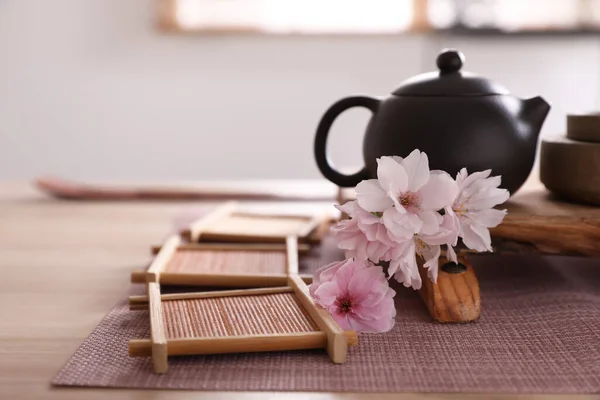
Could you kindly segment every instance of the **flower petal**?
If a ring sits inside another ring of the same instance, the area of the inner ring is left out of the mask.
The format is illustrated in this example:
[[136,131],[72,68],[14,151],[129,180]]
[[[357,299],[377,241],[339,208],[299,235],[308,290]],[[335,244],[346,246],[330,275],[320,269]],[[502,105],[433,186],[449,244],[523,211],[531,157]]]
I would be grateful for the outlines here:
[[479,252],[492,251],[491,244],[491,240],[488,229],[486,228],[481,229],[481,228],[474,224],[470,224],[465,222],[461,222],[461,235],[463,242],[468,248]]
[[421,288],[422,283],[417,264],[414,240],[410,240],[409,245],[400,246],[397,253],[394,258],[390,261],[390,267],[388,271],[391,274],[393,270],[393,275],[395,279],[406,287],[411,287],[417,290]]
[[462,168],[457,174],[456,179],[457,184],[459,187],[460,190],[461,186],[461,185],[468,175],[467,169],[466,168]]
[[446,256],[447,260],[453,262],[457,265],[458,261],[456,253],[452,245],[448,243],[447,245]]
[[335,204],[334,207],[343,213],[347,214],[350,218],[354,218],[355,214],[355,210],[359,207],[356,200],[352,200],[347,202],[342,205],[339,205]]
[[378,180],[374,179],[369,180],[365,180],[359,183],[356,187],[356,194],[358,205],[365,210],[369,212],[382,212],[394,204],[380,185]]
[[510,195],[508,191],[509,190],[497,188],[499,189],[493,189],[487,190],[474,196],[474,200],[470,201],[466,203],[468,209],[480,210],[484,209],[488,209],[503,203],[509,199]]
[[353,308],[353,312],[349,316],[350,325],[358,332],[381,333],[391,330],[395,324],[396,311],[393,299],[395,292],[389,286],[381,301],[373,307],[366,307],[362,305]]
[[323,307],[327,307],[333,305],[338,297],[343,293],[341,289],[336,281],[332,281],[321,284],[314,292],[314,297],[316,302]]
[[481,210],[473,213],[469,213],[470,219],[476,222],[483,227],[490,228],[498,226],[503,220],[507,212],[506,210],[489,209],[485,210]]
[[385,211],[384,212],[382,218],[384,225],[397,241],[403,241],[411,238],[415,233],[419,232],[424,222],[416,215],[411,213],[400,213],[394,207]]
[[356,303],[366,307],[372,307],[381,301],[387,292],[389,285],[384,275],[382,267],[378,266],[369,266],[357,271],[354,275],[348,287],[349,292]]
[[476,181],[481,179],[485,179],[491,175],[491,169],[489,169],[484,171],[476,172],[470,175],[467,172],[466,168],[464,168],[458,173],[456,181],[461,191],[468,187]]
[[408,178],[406,171],[403,165],[398,163],[391,157],[382,157],[377,160],[378,164],[377,175],[381,188],[392,197],[398,197],[403,192],[407,190]]
[[455,243],[457,242],[460,226],[452,216],[447,214],[442,217],[443,221],[439,228],[439,231],[436,233],[431,235],[421,234],[418,235],[418,238],[428,245],[440,245],[448,243]]
[[428,159],[426,153],[423,153],[418,150],[414,150],[402,161],[408,178],[407,191],[417,192],[422,186],[426,184],[429,179],[430,175]]
[[429,211],[422,211],[418,213],[418,216],[422,222],[422,228],[414,233],[419,233],[427,235],[431,235],[439,232],[440,225],[443,220],[442,216],[436,211],[427,210]]
[[327,308],[327,309],[330,313],[338,325],[344,330],[352,330],[353,328],[350,322],[349,317],[349,313],[343,313],[339,312],[337,306],[332,306]]
[[439,266],[438,263],[441,252],[440,245],[434,245],[432,246],[426,246],[421,252],[422,257],[425,261],[423,267],[428,270],[428,277],[435,283],[437,282],[438,270]]
[[451,176],[446,173],[437,171],[432,173],[427,183],[419,190],[422,200],[421,207],[425,210],[430,210],[437,211],[448,206],[452,205],[458,193],[458,188],[456,183]]

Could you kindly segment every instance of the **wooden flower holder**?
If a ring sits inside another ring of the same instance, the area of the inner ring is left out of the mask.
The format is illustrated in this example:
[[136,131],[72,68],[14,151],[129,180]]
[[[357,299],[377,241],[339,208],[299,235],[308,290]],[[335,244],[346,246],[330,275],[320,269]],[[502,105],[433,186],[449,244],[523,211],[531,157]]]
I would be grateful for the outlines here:
[[433,283],[427,276],[427,272],[420,264],[419,271],[422,281],[422,287],[418,292],[433,320],[444,323],[462,323],[475,321],[480,317],[481,307],[481,302],[479,284],[473,268],[465,256],[461,255],[458,260],[460,264],[448,263],[440,259],[437,282]]
[[[343,331],[328,312],[315,304],[310,295],[306,284],[298,275],[297,238],[289,237],[287,241],[287,285],[279,287],[179,294],[161,294],[162,271],[159,263],[150,267],[147,277],[147,296],[130,296],[130,306],[132,310],[149,309],[150,339],[134,340],[129,341],[129,356],[151,356],[155,373],[166,373],[168,366],[168,357],[180,355],[199,355],[250,352],[261,352],[325,348],[334,363],[345,363],[348,346],[356,344],[358,340],[355,332]],[[155,259],[160,261],[177,248],[179,241],[175,237],[168,240]]]

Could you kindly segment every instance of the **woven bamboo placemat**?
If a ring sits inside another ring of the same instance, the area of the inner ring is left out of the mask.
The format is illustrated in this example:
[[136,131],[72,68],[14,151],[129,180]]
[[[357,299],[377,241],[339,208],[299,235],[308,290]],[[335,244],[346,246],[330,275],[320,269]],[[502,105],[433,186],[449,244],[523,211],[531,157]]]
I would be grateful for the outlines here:
[[[440,392],[537,393],[600,393],[600,266],[598,261],[560,257],[518,256],[478,256],[471,257],[481,284],[483,308],[481,320],[467,325],[444,325],[433,323],[415,292],[398,287],[396,326],[391,332],[379,335],[361,334],[359,346],[351,349],[346,365],[333,365],[324,351],[308,351],[202,356],[174,357],[169,360],[169,372],[165,375],[154,375],[150,359],[127,357],[127,343],[130,338],[148,337],[148,316],[146,311],[129,311],[125,301],[120,302],[96,328],[53,380],[52,385],[133,388],[266,391]],[[311,269],[339,255],[326,242],[325,249],[304,261],[304,269]]]

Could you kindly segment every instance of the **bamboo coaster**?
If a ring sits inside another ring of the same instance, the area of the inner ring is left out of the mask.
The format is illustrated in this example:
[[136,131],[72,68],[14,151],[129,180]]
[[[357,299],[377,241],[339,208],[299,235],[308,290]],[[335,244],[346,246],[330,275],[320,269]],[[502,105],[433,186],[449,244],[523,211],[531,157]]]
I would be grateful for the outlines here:
[[286,287],[168,295],[160,295],[159,284],[151,282],[148,296],[140,304],[145,301],[150,310],[151,340],[130,340],[129,345],[129,355],[143,357],[152,356],[155,373],[165,373],[167,369],[167,356],[202,355],[247,352],[263,352],[325,348],[334,363],[345,363],[348,346],[357,344],[358,338],[355,331],[344,332],[326,311],[316,306],[308,294],[308,286],[296,276],[291,276]]
[[246,212],[242,210],[237,202],[229,202],[206,216],[192,223],[189,228],[181,232],[182,236],[190,242],[222,242],[261,243],[284,243],[288,236],[295,236],[304,242],[312,243],[319,242],[323,231],[322,226],[329,222],[330,218],[327,213],[315,215],[274,215]]
[[[131,283],[159,282],[167,285],[238,288],[263,287],[281,286],[286,285],[289,274],[298,274],[298,257],[299,249],[307,250],[306,245],[298,244],[296,237],[292,236],[288,237],[285,244],[243,244],[181,243],[179,236],[173,236],[160,248],[147,272],[132,272],[131,277]],[[302,279],[311,284],[313,278],[309,275],[301,275]]]
[[478,281],[473,269],[465,256],[459,256],[459,264],[440,262],[437,283],[433,283],[427,276],[427,272],[420,263],[419,270],[423,284],[419,293],[430,314],[436,321],[444,323],[463,323],[475,321],[479,318],[481,309],[480,290]]

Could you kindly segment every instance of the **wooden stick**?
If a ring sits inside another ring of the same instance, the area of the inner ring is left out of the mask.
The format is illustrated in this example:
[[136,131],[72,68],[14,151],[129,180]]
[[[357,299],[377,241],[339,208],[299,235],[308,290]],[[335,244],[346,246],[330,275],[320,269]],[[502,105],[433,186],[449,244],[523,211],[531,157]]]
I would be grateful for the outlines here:
[[160,251],[156,256],[148,269],[146,277],[147,282],[154,282],[158,283],[160,280],[160,276],[161,272],[165,269],[168,263],[176,251],[181,242],[181,238],[177,235],[173,235],[168,239],[162,247]]
[[338,187],[336,198],[336,200],[339,205],[343,205],[346,201],[344,194],[344,190],[342,187]]
[[146,304],[141,304],[129,305],[129,310],[132,311],[144,311],[148,310],[148,303],[144,303]]
[[[286,251],[286,247],[285,244],[275,243],[214,243],[184,243],[179,245],[178,250],[182,250],[215,251]],[[307,244],[299,244],[298,249],[299,253],[306,253],[310,251],[311,247]],[[152,248],[152,254],[156,255],[161,249],[162,245],[154,245]]]
[[[238,274],[222,275],[208,274],[161,272],[160,277],[160,281],[163,285],[184,286],[209,287],[242,288],[265,287],[274,287],[287,285],[287,274]],[[146,283],[147,279],[147,273],[143,271],[135,271],[131,273],[131,283]],[[312,283],[312,276],[307,274],[301,274],[300,277],[308,284]]]
[[[284,293],[294,292],[292,288],[287,286],[283,287],[276,287],[252,289],[234,290],[188,293],[181,293],[165,294],[161,295],[161,301],[196,299],[223,297],[245,296]],[[148,296],[140,295],[138,296],[129,296],[129,305],[140,305],[148,303]]]
[[300,303],[309,314],[319,328],[327,334],[327,351],[332,361],[339,364],[346,362],[347,348],[347,342],[343,331],[336,322],[328,311],[316,305],[311,297],[309,293],[308,286],[297,276],[292,275],[289,279],[289,283],[294,289],[294,291]]
[[[320,348],[327,348],[327,335],[324,331],[279,335],[243,336],[185,339],[172,339],[167,341],[169,356],[186,355],[221,354],[243,352],[254,352],[311,349]],[[136,357],[143,357],[152,356],[151,340],[129,340],[129,356]],[[358,337],[355,331],[344,331],[344,338],[349,346],[354,346],[358,344]]]
[[298,254],[298,238],[295,236],[291,236],[286,238],[286,245],[287,249],[286,256],[286,267],[288,275],[297,275],[299,267]]
[[189,228],[181,232],[181,235],[186,239],[191,242],[197,242],[199,241],[203,231],[212,224],[216,222],[223,217],[228,214],[232,213],[238,206],[237,202],[231,201],[233,202],[228,202],[221,206],[207,215],[193,222],[192,223]]
[[150,317],[150,328],[152,347],[152,358],[154,369],[156,373],[166,373],[168,366],[167,356],[168,354],[166,334],[164,324],[164,320],[161,303],[160,285],[155,282],[150,282],[148,285],[148,290]]

